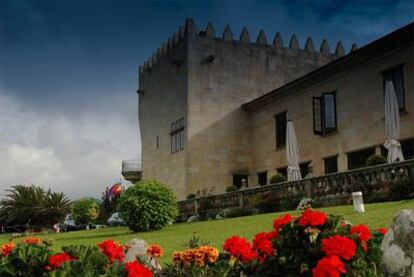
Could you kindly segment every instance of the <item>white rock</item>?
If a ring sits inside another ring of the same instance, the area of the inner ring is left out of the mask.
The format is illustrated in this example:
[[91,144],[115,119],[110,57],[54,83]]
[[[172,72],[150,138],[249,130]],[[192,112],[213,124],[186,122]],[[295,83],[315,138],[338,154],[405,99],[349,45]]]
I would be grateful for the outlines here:
[[[126,253],[124,261],[125,263],[137,260],[138,259],[147,262],[151,261],[146,252],[148,245],[145,240],[139,239],[133,239],[124,244],[128,247],[128,249]],[[154,269],[160,270],[161,268],[159,263],[154,259],[150,262],[151,267],[156,268]]]
[[383,253],[382,260],[383,265],[386,272],[386,276],[395,277],[414,277],[414,210],[403,210],[394,217],[393,222],[382,242],[381,249]]

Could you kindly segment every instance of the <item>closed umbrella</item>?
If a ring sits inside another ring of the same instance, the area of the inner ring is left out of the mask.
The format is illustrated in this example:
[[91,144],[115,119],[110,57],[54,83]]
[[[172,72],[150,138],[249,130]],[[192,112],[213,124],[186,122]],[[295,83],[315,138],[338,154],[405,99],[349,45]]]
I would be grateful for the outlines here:
[[403,161],[404,159],[402,151],[400,142],[398,141],[400,132],[400,125],[399,108],[397,99],[392,81],[388,80],[390,81],[386,81],[385,88],[385,127],[386,141],[384,144],[384,146],[388,151],[387,159],[388,163],[392,163],[396,161]]
[[293,123],[290,119],[287,123],[287,128],[286,139],[287,149],[286,147],[287,152],[287,156],[288,166],[287,173],[288,181],[301,180],[301,176],[299,164],[299,154],[297,140]]

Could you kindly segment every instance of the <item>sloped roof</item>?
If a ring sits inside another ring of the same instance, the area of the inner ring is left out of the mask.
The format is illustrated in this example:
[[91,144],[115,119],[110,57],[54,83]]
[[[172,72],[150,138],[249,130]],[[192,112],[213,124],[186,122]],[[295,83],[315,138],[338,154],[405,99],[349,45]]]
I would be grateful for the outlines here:
[[346,55],[340,58],[298,78],[253,100],[242,105],[243,108],[250,112],[260,109],[270,104],[275,102],[291,93],[299,91],[331,78],[354,67],[358,66],[383,54],[404,47],[413,43],[414,27],[414,22],[413,22],[393,32]]

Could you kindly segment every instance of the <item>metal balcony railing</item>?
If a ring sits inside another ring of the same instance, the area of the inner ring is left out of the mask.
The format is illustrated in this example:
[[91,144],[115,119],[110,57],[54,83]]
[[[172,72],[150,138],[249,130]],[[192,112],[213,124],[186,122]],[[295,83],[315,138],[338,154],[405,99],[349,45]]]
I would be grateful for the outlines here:
[[131,160],[126,160],[122,161],[122,172],[124,173],[137,172],[141,172],[142,168],[141,160],[135,159]]

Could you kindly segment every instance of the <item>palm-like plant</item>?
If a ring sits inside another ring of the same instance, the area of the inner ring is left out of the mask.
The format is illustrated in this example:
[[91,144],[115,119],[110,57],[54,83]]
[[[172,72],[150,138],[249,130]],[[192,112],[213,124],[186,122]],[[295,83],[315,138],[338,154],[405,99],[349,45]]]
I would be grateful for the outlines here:
[[64,218],[64,215],[70,211],[70,200],[62,193],[51,192],[50,190],[46,191],[42,188],[34,185],[28,186],[20,185],[16,185],[7,190],[6,197],[0,201],[0,217],[4,220],[6,225],[17,224],[26,224],[42,226],[47,226],[52,223],[55,223]]
[[70,213],[71,207],[71,201],[66,197],[64,193],[60,192],[59,193],[48,190],[43,200],[41,207],[41,213],[45,218],[46,223],[52,224],[56,223],[60,221],[64,218],[66,214]]

